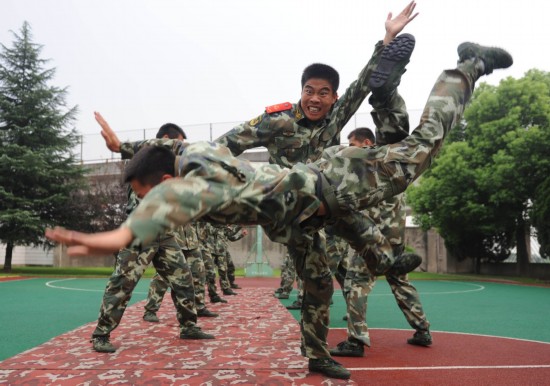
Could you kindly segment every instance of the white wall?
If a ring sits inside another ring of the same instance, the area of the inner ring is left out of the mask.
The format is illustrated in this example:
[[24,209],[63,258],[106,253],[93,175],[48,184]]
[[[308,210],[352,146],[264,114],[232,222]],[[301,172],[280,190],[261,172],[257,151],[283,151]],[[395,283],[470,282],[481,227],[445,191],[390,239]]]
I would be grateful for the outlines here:
[[[41,248],[26,247],[18,246],[13,249],[12,265],[34,265],[53,266],[53,250],[45,250]],[[3,264],[5,259],[6,245],[0,243],[0,263]]]

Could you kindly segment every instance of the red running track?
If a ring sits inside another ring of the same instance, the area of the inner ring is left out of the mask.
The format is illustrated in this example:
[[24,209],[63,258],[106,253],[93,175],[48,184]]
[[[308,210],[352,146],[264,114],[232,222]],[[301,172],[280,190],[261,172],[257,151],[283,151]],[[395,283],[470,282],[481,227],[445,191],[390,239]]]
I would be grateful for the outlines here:
[[[144,385],[348,385],[550,385],[550,344],[513,339],[432,331],[434,345],[428,348],[406,345],[406,339],[411,336],[411,331],[371,329],[372,346],[363,358],[336,358],[353,372],[350,381],[335,380],[308,373],[306,360],[299,353],[299,326],[292,316],[272,295],[279,279],[246,278],[237,280],[243,287],[238,296],[228,297],[230,303],[208,305],[211,310],[221,313],[219,318],[199,318],[199,325],[207,332],[213,333],[218,339],[199,341],[180,340],[173,306],[167,296],[159,314],[161,321],[158,325],[141,320],[143,301],[128,308],[120,326],[112,333],[112,342],[119,348],[115,354],[94,353],[88,340],[96,322],[94,322],[57,337],[44,344],[8,359],[0,363],[0,384],[17,385]],[[346,337],[345,329],[333,329],[329,335],[329,346],[334,346]]]

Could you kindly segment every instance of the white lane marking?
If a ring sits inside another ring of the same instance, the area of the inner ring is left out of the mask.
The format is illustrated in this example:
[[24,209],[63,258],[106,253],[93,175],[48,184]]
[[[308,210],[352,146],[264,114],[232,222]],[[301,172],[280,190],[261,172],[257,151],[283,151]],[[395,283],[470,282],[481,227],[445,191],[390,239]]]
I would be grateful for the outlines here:
[[[473,333],[462,332],[450,331],[434,330],[430,330],[431,333],[436,333],[437,335],[442,334],[450,334],[461,335],[476,336],[501,339],[514,340],[518,341],[536,343],[550,345],[550,342],[520,338],[492,335]],[[411,331],[411,329],[393,328],[385,328],[377,327],[379,328],[373,327],[375,328],[369,328],[369,330],[394,331]],[[347,327],[331,327],[330,330],[343,330],[347,331]]]
[[[418,290],[418,291],[422,296],[427,295],[438,295],[457,294],[461,294],[473,292],[477,292],[485,290],[485,286],[478,284],[462,282],[441,280],[437,280],[436,282],[456,283],[467,286],[474,287],[473,289],[456,290],[452,291],[433,292]],[[371,292],[368,296],[370,297],[375,296],[375,297],[380,296],[394,296],[393,293],[375,293]],[[335,290],[333,296],[343,297],[342,291]]]
[[550,365],[497,365],[493,366],[440,366],[418,367],[392,367],[370,368],[347,368],[348,370],[353,371],[407,371],[414,370],[412,371],[423,370],[445,370],[468,369],[531,369],[546,368],[550,368]]
[[[77,278],[71,278],[67,279],[63,279],[50,281],[45,283],[46,286],[52,288],[58,289],[75,291],[92,292],[103,292],[105,291],[104,287],[103,289],[87,289],[72,287],[61,286],[56,284],[57,283],[64,282],[72,280],[77,280]],[[147,294],[146,292],[134,291],[133,290],[132,294]],[[78,279],[81,280],[83,279]]]

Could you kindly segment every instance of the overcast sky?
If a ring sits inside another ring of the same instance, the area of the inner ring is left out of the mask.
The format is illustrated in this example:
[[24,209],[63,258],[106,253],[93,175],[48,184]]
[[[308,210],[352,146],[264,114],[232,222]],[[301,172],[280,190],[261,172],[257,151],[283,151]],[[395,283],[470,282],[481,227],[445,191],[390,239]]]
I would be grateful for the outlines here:
[[[76,125],[78,131],[85,135],[84,159],[110,157],[91,149],[101,148],[99,129],[93,117],[93,110],[101,112],[123,139],[141,139],[139,130],[151,129],[151,136],[161,124],[169,121],[182,125],[191,140],[209,140],[211,122],[214,139],[237,123],[253,118],[263,112],[266,106],[287,101],[296,103],[300,96],[300,76],[304,67],[314,62],[323,62],[333,66],[341,73],[340,95],[356,77],[370,57],[374,44],[385,35],[384,22],[389,11],[398,14],[407,4],[406,0],[371,1],[359,0],[310,1],[300,0],[0,0],[0,43],[11,47],[13,39],[10,30],[18,32],[24,21],[30,22],[34,42],[43,45],[42,58],[49,59],[48,68],[56,67],[57,72],[52,84],[59,87],[68,87],[68,104],[79,107]],[[455,67],[457,45],[465,40],[504,47],[514,55],[514,66],[507,70],[501,70],[481,80],[496,86],[505,77],[521,78],[527,70],[534,68],[550,72],[550,1],[532,0],[504,2],[493,0],[419,0],[416,9],[421,14],[404,30],[415,35],[417,44],[400,89],[410,109],[414,127],[434,81],[442,69]],[[344,135],[356,125],[369,124],[369,105],[365,102],[359,111],[359,117],[347,126]]]

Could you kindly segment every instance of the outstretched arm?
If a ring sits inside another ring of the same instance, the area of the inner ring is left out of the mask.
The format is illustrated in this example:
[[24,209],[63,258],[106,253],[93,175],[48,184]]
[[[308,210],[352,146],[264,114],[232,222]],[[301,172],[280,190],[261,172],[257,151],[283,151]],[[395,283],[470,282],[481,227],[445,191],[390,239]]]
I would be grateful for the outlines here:
[[130,244],[133,238],[131,230],[128,227],[123,226],[111,231],[88,234],[57,227],[53,229],[46,229],[45,236],[49,239],[56,242],[68,245],[68,255],[73,256],[104,255],[116,252]]
[[106,120],[102,116],[99,112],[94,112],[95,119],[102,128],[101,134],[105,141],[107,148],[114,152],[120,153],[121,149],[121,143],[119,139],[115,133],[110,127]]
[[384,38],[383,43],[385,45],[389,44],[403,29],[406,25],[416,18],[419,12],[413,13],[417,3],[413,0],[393,19],[391,11],[388,15],[385,24],[386,34]]

